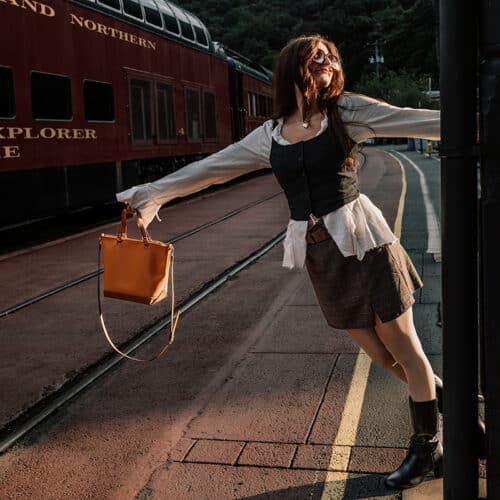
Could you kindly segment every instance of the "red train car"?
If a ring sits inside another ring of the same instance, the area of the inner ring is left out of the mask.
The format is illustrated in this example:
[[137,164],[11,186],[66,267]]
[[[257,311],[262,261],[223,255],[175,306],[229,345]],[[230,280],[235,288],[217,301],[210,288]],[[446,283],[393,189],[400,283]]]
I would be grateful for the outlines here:
[[261,123],[271,112],[271,73],[213,42],[207,29],[197,17],[167,0],[0,0],[0,195],[9,212],[0,215],[0,229],[28,223],[33,220],[114,202],[114,193],[131,185],[160,177],[203,155],[213,152],[240,138]]

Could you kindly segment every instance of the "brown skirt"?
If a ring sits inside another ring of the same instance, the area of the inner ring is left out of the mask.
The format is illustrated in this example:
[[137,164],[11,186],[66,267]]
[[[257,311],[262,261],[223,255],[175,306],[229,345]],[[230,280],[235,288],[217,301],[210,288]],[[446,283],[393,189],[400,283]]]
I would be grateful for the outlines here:
[[344,257],[333,240],[329,238],[317,243],[307,243],[306,266],[322,311],[329,325],[338,329],[368,328],[375,326],[375,312],[383,323],[392,320],[407,310],[414,303],[413,292],[424,286],[411,260],[399,241],[370,250],[360,262],[356,256]]

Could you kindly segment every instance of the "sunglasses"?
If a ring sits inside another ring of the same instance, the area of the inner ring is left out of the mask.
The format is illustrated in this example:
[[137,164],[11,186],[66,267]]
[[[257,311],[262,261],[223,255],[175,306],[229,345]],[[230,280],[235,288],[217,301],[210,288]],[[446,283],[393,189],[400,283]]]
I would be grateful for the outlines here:
[[340,68],[340,62],[338,57],[333,54],[327,54],[321,50],[319,50],[313,55],[312,62],[319,65],[324,65],[327,60],[334,69],[339,70]]

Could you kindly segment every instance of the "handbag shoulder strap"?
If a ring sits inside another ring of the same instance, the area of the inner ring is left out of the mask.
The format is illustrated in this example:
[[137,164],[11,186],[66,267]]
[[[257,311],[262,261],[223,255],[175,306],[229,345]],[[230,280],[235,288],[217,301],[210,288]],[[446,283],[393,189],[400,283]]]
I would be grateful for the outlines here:
[[[178,310],[174,317],[175,302],[174,289],[174,258],[173,247],[172,249],[170,267],[169,271],[170,275],[171,297],[171,310],[170,331],[169,340],[157,354],[151,358],[144,359],[128,355],[118,348],[112,340],[109,334],[104,320],[101,297],[101,279],[99,275],[97,277],[98,307],[101,325],[107,340],[111,346],[117,353],[126,358],[135,361],[142,362],[155,360],[161,357],[167,350],[174,340],[176,328],[181,311]],[[101,244],[99,244],[98,259],[98,270],[101,270]]]

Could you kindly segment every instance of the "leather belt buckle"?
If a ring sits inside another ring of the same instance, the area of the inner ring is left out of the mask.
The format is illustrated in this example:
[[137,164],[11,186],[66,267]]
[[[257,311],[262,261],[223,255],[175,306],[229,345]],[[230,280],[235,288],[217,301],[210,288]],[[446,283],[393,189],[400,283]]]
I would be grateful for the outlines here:
[[307,233],[307,242],[312,244],[321,242],[329,238],[330,236],[326,228],[322,223],[318,223],[309,229]]

